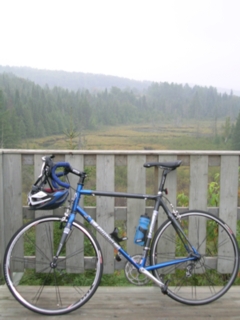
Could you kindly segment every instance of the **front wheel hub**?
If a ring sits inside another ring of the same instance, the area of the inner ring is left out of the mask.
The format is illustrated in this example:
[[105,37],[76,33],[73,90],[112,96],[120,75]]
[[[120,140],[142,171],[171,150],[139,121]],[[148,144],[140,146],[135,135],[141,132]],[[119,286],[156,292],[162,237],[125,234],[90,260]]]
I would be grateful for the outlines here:
[[53,262],[50,263],[50,267],[53,269],[55,269],[57,267],[57,263],[53,261]]

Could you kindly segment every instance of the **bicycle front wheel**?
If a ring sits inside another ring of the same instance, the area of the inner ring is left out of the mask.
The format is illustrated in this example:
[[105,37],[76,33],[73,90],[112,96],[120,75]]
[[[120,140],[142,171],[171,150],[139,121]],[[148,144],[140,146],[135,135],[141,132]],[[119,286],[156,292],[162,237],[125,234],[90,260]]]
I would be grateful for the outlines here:
[[61,221],[61,217],[55,216],[48,216],[36,219],[25,225],[19,230],[15,234],[10,241],[6,250],[4,260],[4,274],[6,282],[13,296],[25,307],[35,312],[48,315],[58,315],[70,312],[80,307],[90,299],[96,290],[101,279],[103,268],[103,263],[101,250],[97,241],[91,233],[79,222],[74,222],[57,262],[53,264],[53,257],[55,256],[63,231],[64,224]]
[[[239,251],[237,241],[231,230],[222,220],[207,212],[197,211],[189,211],[178,215],[177,219],[190,242],[202,257],[198,260],[179,263],[159,269],[153,271],[154,275],[163,282],[168,284],[168,296],[182,303],[193,305],[200,305],[209,303],[221,297],[232,285],[237,275],[239,267]],[[166,221],[157,231],[152,242],[151,255],[151,264],[154,265],[172,260],[179,259],[187,257],[186,247],[179,237],[171,221]]]

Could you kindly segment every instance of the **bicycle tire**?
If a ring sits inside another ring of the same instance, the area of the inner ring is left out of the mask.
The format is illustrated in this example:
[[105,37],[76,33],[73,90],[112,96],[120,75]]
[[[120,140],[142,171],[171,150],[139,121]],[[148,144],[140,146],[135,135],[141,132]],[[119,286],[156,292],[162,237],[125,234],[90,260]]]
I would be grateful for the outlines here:
[[[239,265],[239,250],[237,241],[232,231],[222,220],[207,212],[195,210],[196,211],[187,211],[178,215],[177,219],[191,242],[201,255],[201,259],[195,262],[186,262],[154,270],[152,274],[168,285],[167,295],[173,299],[179,302],[190,305],[201,305],[209,303],[219,298],[226,293],[233,283],[238,273]],[[162,224],[155,234],[151,246],[150,256],[151,266],[161,262],[186,257],[186,250],[170,220]]]
[[59,216],[44,216],[36,219],[28,223],[19,229],[12,237],[6,249],[4,260],[4,275],[6,283],[12,294],[23,306],[37,313],[48,315],[59,315],[68,313],[84,305],[94,294],[101,280],[103,269],[103,264],[102,253],[99,244],[91,232],[86,229],[82,223],[74,221],[72,228],[67,238],[56,265],[54,267],[50,265],[56,252],[63,230],[61,219]]

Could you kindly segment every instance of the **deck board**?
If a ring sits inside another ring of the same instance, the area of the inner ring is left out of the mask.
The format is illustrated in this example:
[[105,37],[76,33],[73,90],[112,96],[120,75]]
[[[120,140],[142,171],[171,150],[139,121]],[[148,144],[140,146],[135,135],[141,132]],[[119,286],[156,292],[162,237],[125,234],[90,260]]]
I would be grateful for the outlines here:
[[[226,319],[230,320],[235,319],[240,319],[240,286],[235,286],[230,289],[223,297],[210,304],[196,307],[184,305],[177,302],[162,294],[157,287],[99,287],[97,291],[90,301],[81,308],[59,318],[59,316],[52,316],[48,318],[52,320],[59,319],[63,320],[70,319],[92,319],[105,320],[109,319],[142,320],[163,319],[172,320],[188,320],[192,319],[196,320],[205,319]],[[46,319],[46,316],[37,314],[30,311],[21,306],[11,295],[6,286],[0,286],[0,319],[37,320]]]

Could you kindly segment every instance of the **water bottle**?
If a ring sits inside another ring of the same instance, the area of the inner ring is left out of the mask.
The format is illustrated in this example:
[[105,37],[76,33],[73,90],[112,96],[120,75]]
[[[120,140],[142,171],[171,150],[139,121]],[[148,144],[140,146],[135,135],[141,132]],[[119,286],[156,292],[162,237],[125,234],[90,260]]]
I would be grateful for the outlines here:
[[137,226],[134,240],[134,243],[141,246],[144,246],[146,238],[147,231],[149,226],[150,220],[149,216],[146,213],[145,215],[141,215],[139,221],[138,228]]

